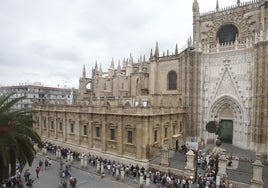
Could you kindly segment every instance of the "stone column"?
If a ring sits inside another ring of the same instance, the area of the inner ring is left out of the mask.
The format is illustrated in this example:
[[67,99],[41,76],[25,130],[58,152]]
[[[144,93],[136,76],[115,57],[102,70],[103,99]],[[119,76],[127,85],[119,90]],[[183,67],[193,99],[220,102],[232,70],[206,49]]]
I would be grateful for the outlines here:
[[61,158],[61,150],[58,148],[56,151],[56,158],[59,159]]
[[68,152],[67,155],[67,161],[70,161],[70,152]]
[[59,159],[59,152],[57,148],[56,151],[56,159]]
[[46,147],[43,147],[42,152],[44,155],[47,155],[47,151]]
[[38,150],[38,144],[36,143],[34,143],[34,148],[37,153]]
[[168,149],[169,149],[167,144],[164,144],[163,147],[161,157],[161,163],[160,164],[164,166],[169,166],[169,153]]
[[107,137],[106,133],[107,135],[106,130],[106,122],[102,122],[101,131],[102,146],[102,150],[105,151],[107,150],[107,146],[106,141]]
[[123,183],[124,179],[125,173],[123,168],[122,167],[120,173],[121,171],[121,180]]
[[70,161],[72,164],[73,160],[73,154],[70,154]]
[[140,174],[139,187],[139,188],[143,188],[143,180],[144,182],[143,178],[143,174],[141,172]]
[[104,166],[103,162],[101,162],[100,173],[103,174],[104,172]]
[[186,153],[187,157],[187,160],[185,168],[184,175],[185,176],[188,178],[191,176],[194,176],[195,170],[195,159],[194,161],[195,156],[194,152],[191,150],[190,150]]
[[118,166],[114,167],[116,168],[116,180],[119,180],[119,170]]
[[82,157],[81,156],[80,163],[81,168],[84,168],[84,158]]
[[61,149],[59,149],[59,154],[58,152],[59,158],[60,159],[61,159],[62,153],[61,154]]
[[264,182],[263,184],[262,175],[263,166],[261,160],[260,161],[261,156],[260,154],[256,154],[256,159],[254,163],[253,164],[253,176],[251,180],[250,188],[263,188]]
[[88,162],[88,158],[86,154],[84,157],[84,168],[87,168]]
[[150,188],[150,180],[151,176],[150,178],[150,173],[147,173],[146,178],[146,188]]
[[97,173],[100,173],[100,161],[98,159],[97,164]]
[[220,155],[218,159],[218,175],[222,178],[223,178],[227,176],[226,170],[227,166],[227,160],[225,155]]

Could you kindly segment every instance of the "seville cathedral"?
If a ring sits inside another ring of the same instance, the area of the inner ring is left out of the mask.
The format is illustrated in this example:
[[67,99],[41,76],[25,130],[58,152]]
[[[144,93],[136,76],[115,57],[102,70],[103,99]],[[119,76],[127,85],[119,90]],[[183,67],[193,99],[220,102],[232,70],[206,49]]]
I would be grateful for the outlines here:
[[[268,59],[268,0],[255,0],[242,3],[238,0],[236,4],[230,7],[220,8],[217,1],[215,10],[205,13],[200,13],[198,1],[194,0],[192,8],[193,16],[193,36],[188,41],[187,47],[180,53],[174,40],[175,51],[171,52],[160,53],[158,42],[151,52],[149,60],[142,56],[136,63],[131,55],[120,63],[111,62],[109,69],[105,72],[97,62],[92,71],[92,78],[87,77],[85,65],[79,82],[79,89],[76,103],[72,105],[51,105],[44,103],[38,103],[34,105],[34,128],[44,141],[52,142],[58,145],[80,151],[88,152],[108,158],[139,162],[147,164],[151,158],[159,155],[163,146],[167,146],[171,150],[177,150],[188,141],[198,143],[200,149],[208,143],[214,143],[218,136],[225,142],[243,149],[247,149],[267,154],[268,150]],[[214,120],[219,134],[207,132],[206,125]]]

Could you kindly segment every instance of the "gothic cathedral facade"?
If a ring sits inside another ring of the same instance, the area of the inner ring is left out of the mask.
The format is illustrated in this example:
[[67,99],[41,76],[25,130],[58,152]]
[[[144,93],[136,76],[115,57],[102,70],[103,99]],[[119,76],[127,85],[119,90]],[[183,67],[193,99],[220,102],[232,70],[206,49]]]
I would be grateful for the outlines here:
[[268,150],[267,127],[267,119],[268,81],[267,77],[268,59],[267,53],[268,35],[267,15],[268,17],[268,2],[265,0],[255,0],[242,3],[238,0],[236,5],[220,9],[217,0],[216,10],[205,14],[200,14],[197,0],[193,4],[193,39],[196,53],[201,53],[201,58],[195,62],[200,64],[200,94],[199,98],[200,104],[198,111],[201,112],[199,117],[200,135],[206,142],[214,136],[205,130],[205,125],[210,121],[215,120],[221,124],[220,135],[222,139],[232,144],[241,148],[264,152]]
[[88,78],[84,66],[82,76],[79,81],[79,90],[76,105],[59,105],[35,104],[34,109],[34,128],[44,140],[50,141],[62,146],[91,152],[99,155],[147,163],[150,158],[159,154],[164,145],[176,150],[187,141],[196,142],[201,146],[216,140],[217,135],[206,130],[206,125],[212,121],[218,122],[218,134],[222,140],[238,147],[268,153],[268,140],[267,136],[268,128],[268,36],[268,0],[256,0],[242,3],[238,0],[236,5],[220,9],[217,1],[216,10],[200,14],[198,0],[193,1],[193,40],[189,40],[187,48],[179,53],[176,45],[174,53],[167,52],[160,56],[158,43],[148,60],[141,56],[136,63],[131,55],[116,66],[113,60],[107,72],[103,72],[101,67],[96,64],[92,71],[92,77]]

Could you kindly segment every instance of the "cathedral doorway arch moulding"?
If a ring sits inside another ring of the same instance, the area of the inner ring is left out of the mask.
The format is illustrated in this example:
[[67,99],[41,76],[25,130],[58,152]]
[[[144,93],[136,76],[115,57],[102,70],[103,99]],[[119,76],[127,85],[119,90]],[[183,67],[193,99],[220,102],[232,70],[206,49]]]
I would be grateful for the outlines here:
[[[211,107],[209,113],[209,118],[212,120],[210,121],[215,120],[219,123],[222,123],[222,126],[221,126],[219,135],[222,136],[225,141],[239,147],[246,147],[247,143],[243,140],[247,140],[245,132],[244,114],[241,106],[237,100],[230,96],[226,95],[222,96],[215,100],[215,101]],[[215,139],[215,135],[209,135],[208,138],[214,137]],[[233,138],[228,138],[230,137],[231,134]],[[233,131],[231,132],[227,133],[229,132],[227,131]]]

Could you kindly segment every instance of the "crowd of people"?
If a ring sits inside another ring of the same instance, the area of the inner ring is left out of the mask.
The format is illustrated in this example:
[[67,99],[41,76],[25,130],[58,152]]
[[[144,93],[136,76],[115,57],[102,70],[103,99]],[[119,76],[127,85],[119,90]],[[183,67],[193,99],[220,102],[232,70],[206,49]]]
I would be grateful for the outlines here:
[[10,176],[1,183],[1,188],[7,188],[11,187],[16,186],[19,188],[22,188],[23,187],[23,183],[21,179],[21,168],[20,163],[17,162],[16,165],[16,174],[12,176]]
[[[59,188],[66,188],[68,183],[67,182],[69,179],[69,185],[73,188],[77,185],[77,179],[70,173],[72,162],[68,156],[72,155],[72,159],[78,162],[86,156],[88,168],[97,168],[97,164],[103,165],[104,173],[100,176],[105,178],[105,175],[115,177],[120,175],[122,170],[126,178],[135,180],[137,183],[142,177],[145,182],[147,178],[150,178],[150,182],[154,184],[157,187],[186,188],[191,187],[195,183],[196,187],[205,188],[212,188],[216,187],[216,176],[218,169],[217,163],[217,158],[212,155],[209,157],[205,156],[200,152],[196,153],[196,163],[197,167],[201,173],[197,174],[196,180],[192,178],[194,177],[179,176],[172,174],[165,173],[155,169],[145,169],[144,167],[137,164],[124,164],[124,163],[103,158],[96,155],[81,153],[65,148],[57,146],[51,143],[45,143],[46,150],[52,154],[56,155],[56,151],[60,150],[61,156],[59,174],[60,179],[59,184]],[[23,183],[21,179],[21,169],[19,164],[17,164],[17,171],[16,175],[11,177],[4,181],[1,187],[4,188],[8,188],[17,185],[18,188],[23,187]],[[36,178],[39,178],[39,174],[41,170],[45,170],[51,166],[52,166],[52,159],[48,157],[44,161],[40,160],[35,170]],[[35,181],[31,177],[31,173],[29,169],[24,170],[24,176],[27,188],[33,187],[33,182]],[[222,188],[232,187],[231,185],[227,185],[224,181],[220,186]],[[185,153],[186,148],[182,151]]]
[[[212,153],[206,156],[200,152],[198,152],[196,156],[197,156],[197,161],[196,159],[197,165],[197,166],[200,170],[199,169],[200,173],[197,176],[197,187],[204,188],[217,188],[215,187],[224,188],[232,188],[232,184],[231,183],[227,183],[224,179],[219,182],[219,185],[216,184],[216,180],[218,172],[218,158],[219,156]],[[230,161],[229,159],[228,163]]]
[[[93,167],[93,168],[97,169],[97,164],[103,165],[104,170],[104,174],[102,174],[102,177],[105,177],[105,175],[111,176],[116,178],[116,170],[118,170],[118,175],[120,175],[122,170],[126,178],[132,179],[137,182],[140,178],[141,175],[145,182],[148,177],[150,180],[157,187],[163,187],[186,188],[190,187],[193,183],[193,178],[184,176],[177,176],[173,174],[169,174],[153,169],[145,169],[144,167],[137,164],[125,164],[121,162],[103,158],[96,155],[81,153],[71,150],[67,148],[60,147],[51,143],[46,143],[46,150],[56,155],[56,150],[60,150],[62,158],[60,162],[60,177],[65,177],[69,176],[72,177],[69,172],[71,167],[71,160],[68,161],[68,155],[72,155],[73,160],[77,161],[77,162],[81,160],[86,154],[87,163],[89,168]],[[63,184],[65,184],[64,178],[60,184],[60,188],[64,188]]]

